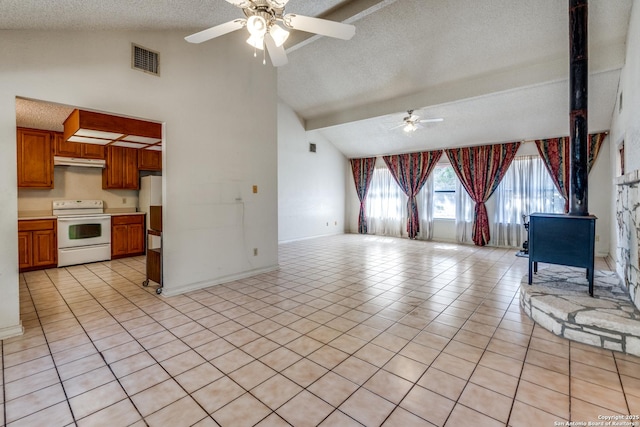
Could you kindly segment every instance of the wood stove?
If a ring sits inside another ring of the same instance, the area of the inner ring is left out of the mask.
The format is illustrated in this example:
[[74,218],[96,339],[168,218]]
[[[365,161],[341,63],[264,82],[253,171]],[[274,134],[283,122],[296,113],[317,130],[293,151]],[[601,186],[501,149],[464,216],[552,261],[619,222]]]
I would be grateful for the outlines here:
[[596,217],[592,215],[582,216],[559,214],[551,214],[535,213],[530,215],[529,228],[529,262],[528,285],[532,284],[532,274],[537,272],[537,263],[541,262],[585,268],[589,286],[589,294],[593,297],[594,258],[595,236],[595,223]]

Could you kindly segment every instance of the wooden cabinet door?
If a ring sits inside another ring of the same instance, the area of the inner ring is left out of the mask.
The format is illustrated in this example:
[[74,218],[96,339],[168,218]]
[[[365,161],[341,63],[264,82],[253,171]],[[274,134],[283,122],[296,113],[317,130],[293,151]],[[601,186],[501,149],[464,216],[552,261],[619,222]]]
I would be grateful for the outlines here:
[[89,144],[83,143],[81,146],[81,157],[91,159],[105,159],[105,149],[104,145],[93,144]]
[[29,129],[17,129],[17,159],[18,187],[29,188],[53,188],[53,146],[51,133],[48,131],[41,131]]
[[23,269],[28,268],[32,266],[32,232],[18,232],[18,239],[19,269]]
[[56,156],[77,158],[81,157],[81,152],[82,144],[75,142],[70,142],[64,141],[63,134],[59,133],[54,133],[55,149],[55,154]]
[[138,189],[139,185],[138,181],[139,177],[137,165],[137,150],[129,148],[108,146],[105,151],[106,155],[106,166],[103,172],[103,189]]
[[140,254],[144,253],[144,228],[143,224],[130,224],[128,227],[128,248],[130,254]]
[[162,151],[157,151],[145,149],[139,149],[138,152],[138,169],[145,170],[162,171]]
[[121,225],[112,225],[112,230],[111,251],[112,257],[125,256],[128,254],[128,226],[125,224]]
[[122,149],[118,147],[106,147],[105,152],[106,167],[103,170],[103,189],[118,189],[123,187],[123,160]]
[[33,247],[33,259],[32,266],[36,267],[53,265],[57,263],[56,234],[54,230],[42,230],[40,231],[34,231],[32,239]]
[[124,173],[123,184],[125,189],[139,189],[139,175],[137,155],[138,151],[137,149],[128,148],[124,148]]

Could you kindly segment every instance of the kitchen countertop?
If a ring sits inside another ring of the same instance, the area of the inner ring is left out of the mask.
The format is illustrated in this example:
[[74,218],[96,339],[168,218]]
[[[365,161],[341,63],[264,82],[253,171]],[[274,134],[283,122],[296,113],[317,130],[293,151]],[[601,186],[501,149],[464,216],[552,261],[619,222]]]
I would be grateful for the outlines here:
[[104,213],[112,216],[127,215],[143,215],[147,213],[143,212],[106,212]]
[[28,215],[20,215],[17,220],[42,220],[57,219],[57,216],[51,215],[30,215],[26,214]]
[[[36,220],[57,219],[58,216],[54,215],[50,212],[36,211],[23,211],[18,213],[18,220]],[[108,211],[104,213],[112,216],[127,215],[145,215],[145,212],[128,212]]]

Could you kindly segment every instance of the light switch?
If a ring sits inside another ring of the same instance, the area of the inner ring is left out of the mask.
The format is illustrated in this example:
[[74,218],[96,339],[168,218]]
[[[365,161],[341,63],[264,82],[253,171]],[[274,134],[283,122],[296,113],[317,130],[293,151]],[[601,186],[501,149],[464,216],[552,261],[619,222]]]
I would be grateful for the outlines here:
[[252,190],[252,191],[254,194],[258,193],[258,187],[257,185],[253,185]]

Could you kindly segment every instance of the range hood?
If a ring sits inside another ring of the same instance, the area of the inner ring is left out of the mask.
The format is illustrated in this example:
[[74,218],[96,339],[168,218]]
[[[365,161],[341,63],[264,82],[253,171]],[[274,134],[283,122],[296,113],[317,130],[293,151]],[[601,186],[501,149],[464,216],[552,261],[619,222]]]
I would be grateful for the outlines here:
[[68,117],[64,123],[64,141],[124,147],[161,150],[162,132],[162,125],[159,123],[119,116],[76,109]]
[[54,166],[77,166],[82,167],[101,168],[105,168],[106,164],[106,161],[102,159],[92,159],[74,158],[54,156]]

